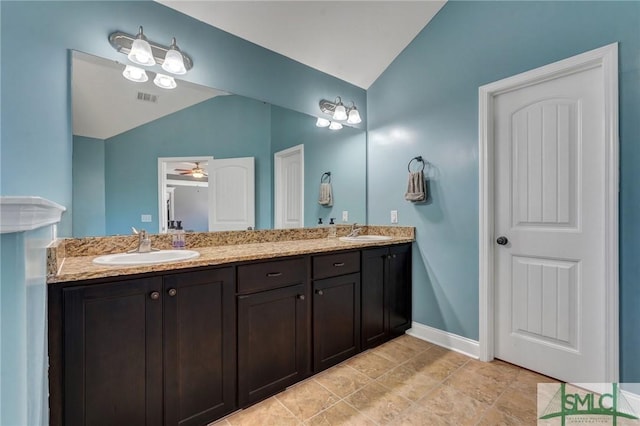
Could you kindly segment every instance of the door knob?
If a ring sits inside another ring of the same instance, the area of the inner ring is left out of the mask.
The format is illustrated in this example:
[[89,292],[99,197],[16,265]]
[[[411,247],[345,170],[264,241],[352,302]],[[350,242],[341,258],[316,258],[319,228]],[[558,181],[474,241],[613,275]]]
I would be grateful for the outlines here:
[[508,243],[508,239],[507,238],[503,236],[499,236],[496,241],[498,245],[506,245]]

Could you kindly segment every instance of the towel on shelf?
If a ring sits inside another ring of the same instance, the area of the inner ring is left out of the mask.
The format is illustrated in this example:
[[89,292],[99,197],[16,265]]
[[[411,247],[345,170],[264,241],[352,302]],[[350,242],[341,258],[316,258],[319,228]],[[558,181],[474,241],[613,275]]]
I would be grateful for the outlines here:
[[415,172],[410,172],[408,178],[408,182],[407,191],[405,194],[405,200],[412,202],[422,202],[426,201],[428,195],[427,192],[424,175],[423,171],[419,171]]
[[333,205],[332,188],[331,183],[321,183],[319,193],[319,199],[318,201],[320,205],[329,207]]

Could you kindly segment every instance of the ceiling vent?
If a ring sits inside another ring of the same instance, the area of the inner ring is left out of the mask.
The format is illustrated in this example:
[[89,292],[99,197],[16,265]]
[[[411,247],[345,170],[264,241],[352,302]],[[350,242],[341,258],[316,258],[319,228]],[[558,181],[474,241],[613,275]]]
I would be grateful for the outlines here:
[[157,95],[141,92],[137,92],[137,99],[141,101],[146,102],[157,103],[158,97]]

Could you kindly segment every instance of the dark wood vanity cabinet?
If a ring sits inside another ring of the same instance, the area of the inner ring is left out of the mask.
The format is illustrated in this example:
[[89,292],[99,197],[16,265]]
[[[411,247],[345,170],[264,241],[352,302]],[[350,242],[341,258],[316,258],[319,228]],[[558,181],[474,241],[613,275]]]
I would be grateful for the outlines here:
[[54,284],[49,286],[50,421],[51,425],[205,425],[239,408],[243,408],[268,397],[305,378],[404,332],[411,324],[411,244],[360,249],[215,267],[203,267],[184,272],[151,273],[144,275]]
[[313,256],[313,358],[314,372],[318,372],[338,363],[358,353],[360,348],[360,252],[348,252],[334,254]]
[[52,424],[77,425],[112,425],[116,424],[157,425],[203,425],[236,409],[235,394],[235,334],[234,274],[232,267],[81,286],[61,288],[62,311],[63,360],[62,364],[63,408],[62,418],[52,415]]
[[362,250],[362,350],[372,348],[392,338],[402,334],[411,327],[411,244],[403,244],[386,247]]
[[238,266],[238,340],[238,398],[240,407],[246,406],[272,395],[301,380],[309,374],[309,359],[307,277],[306,258],[256,263]]

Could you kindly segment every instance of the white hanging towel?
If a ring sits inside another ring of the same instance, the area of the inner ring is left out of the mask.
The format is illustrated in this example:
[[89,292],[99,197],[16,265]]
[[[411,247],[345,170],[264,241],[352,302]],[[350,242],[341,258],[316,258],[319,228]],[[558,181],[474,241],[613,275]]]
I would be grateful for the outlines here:
[[333,206],[332,188],[331,183],[321,183],[319,191],[319,199],[318,201],[320,205],[329,207]]
[[428,195],[425,183],[424,175],[423,171],[419,171],[415,172],[410,172],[408,178],[407,191],[405,194],[405,200],[416,203],[426,201]]

